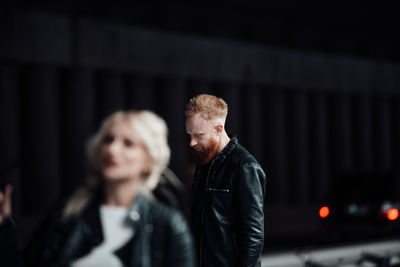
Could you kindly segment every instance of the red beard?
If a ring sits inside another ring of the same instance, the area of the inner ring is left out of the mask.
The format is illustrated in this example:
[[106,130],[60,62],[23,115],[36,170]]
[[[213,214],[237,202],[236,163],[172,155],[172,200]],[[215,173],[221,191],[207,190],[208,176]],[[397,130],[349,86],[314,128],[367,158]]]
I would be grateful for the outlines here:
[[196,146],[192,148],[192,155],[195,160],[198,164],[203,165],[207,164],[213,158],[217,151],[218,144],[216,140],[215,139],[211,139],[209,143],[205,146],[204,147],[200,147]]

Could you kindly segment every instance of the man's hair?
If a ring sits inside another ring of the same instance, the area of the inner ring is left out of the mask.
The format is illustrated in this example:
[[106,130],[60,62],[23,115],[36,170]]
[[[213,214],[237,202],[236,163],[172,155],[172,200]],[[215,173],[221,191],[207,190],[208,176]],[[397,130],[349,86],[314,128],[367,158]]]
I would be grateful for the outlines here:
[[228,113],[228,106],[226,102],[221,98],[219,98],[213,95],[201,94],[189,100],[188,104],[186,106],[185,117],[190,118],[199,113],[207,120],[213,120],[211,119],[221,118],[225,119]]

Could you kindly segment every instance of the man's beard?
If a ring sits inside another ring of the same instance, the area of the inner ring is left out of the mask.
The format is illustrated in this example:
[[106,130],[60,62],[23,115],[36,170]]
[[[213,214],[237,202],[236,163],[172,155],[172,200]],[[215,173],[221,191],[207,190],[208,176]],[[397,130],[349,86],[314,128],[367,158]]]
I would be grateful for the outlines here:
[[213,139],[211,139],[209,143],[205,146],[196,148],[196,146],[192,148],[192,155],[195,160],[198,164],[203,165],[207,164],[213,158],[217,151],[218,144],[217,140]]

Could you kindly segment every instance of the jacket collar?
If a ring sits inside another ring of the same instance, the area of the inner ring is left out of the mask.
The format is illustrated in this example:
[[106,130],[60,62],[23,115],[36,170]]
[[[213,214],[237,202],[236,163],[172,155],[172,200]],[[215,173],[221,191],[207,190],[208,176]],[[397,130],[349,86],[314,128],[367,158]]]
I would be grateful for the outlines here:
[[215,157],[215,159],[219,159],[219,158],[223,159],[229,157],[229,156],[232,152],[238,145],[238,140],[236,136],[232,136],[230,141],[229,142],[220,153],[218,153]]
[[148,190],[142,189],[138,192],[138,193],[128,212],[128,220],[134,225],[143,224],[144,220],[147,224],[152,222],[148,222],[148,221],[150,217],[149,214],[151,211],[151,206],[150,202],[154,199],[154,196]]
[[[151,222],[151,202],[154,197],[148,190],[140,189],[134,201],[130,207],[128,211],[127,222],[133,226],[135,230],[134,235],[136,234],[137,230],[143,226],[147,229],[148,227],[151,231],[152,220]],[[100,237],[97,243],[102,241],[103,239],[99,207],[101,202],[98,196],[90,205],[87,210],[83,215],[84,220],[91,221],[90,225],[92,225],[92,229],[96,237]]]

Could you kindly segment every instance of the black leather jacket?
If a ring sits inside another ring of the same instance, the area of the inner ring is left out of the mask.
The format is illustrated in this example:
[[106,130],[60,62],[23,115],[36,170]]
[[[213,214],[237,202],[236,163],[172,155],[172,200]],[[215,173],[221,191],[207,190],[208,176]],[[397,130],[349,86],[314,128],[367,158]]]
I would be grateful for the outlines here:
[[[119,249],[115,253],[126,266],[154,267],[158,266],[185,267],[194,267],[194,254],[191,234],[182,216],[176,211],[150,199],[143,195],[139,194],[129,211],[129,221],[134,229],[134,235],[128,243]],[[61,221],[60,212],[55,213],[46,223],[43,231],[39,232],[26,252],[25,261],[25,266],[67,266],[74,260],[87,254],[103,241],[103,235],[99,211],[99,202],[94,200],[79,217],[66,222]]]
[[193,182],[193,199],[200,202],[193,201],[191,223],[197,247],[200,267],[210,267],[261,266],[261,256],[264,238],[264,216],[263,207],[266,182],[265,173],[252,155],[238,143],[237,137],[233,137],[223,151],[215,156],[207,167],[198,165],[195,172]]

